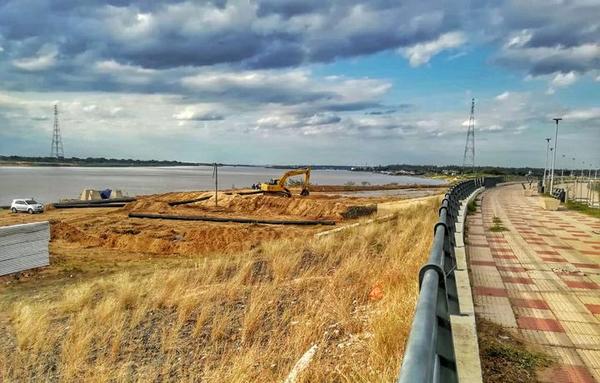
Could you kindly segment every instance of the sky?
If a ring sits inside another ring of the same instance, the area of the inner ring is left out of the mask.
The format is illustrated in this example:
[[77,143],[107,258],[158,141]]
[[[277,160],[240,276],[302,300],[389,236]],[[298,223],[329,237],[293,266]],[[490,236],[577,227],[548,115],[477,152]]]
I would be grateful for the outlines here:
[[475,98],[475,160],[477,165],[545,167],[547,136],[554,147],[555,117],[560,117],[556,168],[600,167],[600,1],[594,0],[462,1],[324,0],[157,1],[145,0],[0,0],[0,155],[49,156],[53,122],[53,104],[57,104],[66,157],[105,157],[257,164],[329,164],[334,165],[425,164],[462,164],[471,102]]

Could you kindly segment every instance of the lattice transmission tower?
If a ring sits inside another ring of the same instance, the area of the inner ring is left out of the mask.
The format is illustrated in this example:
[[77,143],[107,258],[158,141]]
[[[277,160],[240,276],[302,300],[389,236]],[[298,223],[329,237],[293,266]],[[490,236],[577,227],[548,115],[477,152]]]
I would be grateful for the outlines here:
[[54,119],[53,132],[50,157],[60,159],[64,159],[64,152],[62,138],[58,120],[58,108],[56,104],[54,106]]
[[467,167],[470,166],[472,173],[475,173],[475,146],[474,133],[475,119],[474,114],[475,102],[474,97],[472,100],[467,135],[465,148],[463,160],[463,173]]

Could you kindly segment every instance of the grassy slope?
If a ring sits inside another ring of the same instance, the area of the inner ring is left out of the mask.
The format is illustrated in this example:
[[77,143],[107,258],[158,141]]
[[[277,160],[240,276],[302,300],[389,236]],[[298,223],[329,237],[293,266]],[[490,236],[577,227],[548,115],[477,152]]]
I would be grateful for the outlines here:
[[580,212],[584,214],[586,214],[596,218],[600,218],[600,209],[598,208],[594,208],[590,207],[583,203],[572,201],[567,201],[565,205],[569,210],[572,210]]
[[409,330],[417,294],[417,270],[428,254],[438,204],[434,201],[426,206],[416,206],[403,211],[396,221],[364,227],[322,239],[294,239],[264,243],[251,251],[234,255],[214,255],[182,262],[171,268],[150,262],[145,267],[98,277],[87,276],[83,281],[46,281],[38,287],[34,283],[18,284],[0,294],[0,329],[5,336],[0,339],[0,375],[8,380],[91,381],[234,381],[283,381],[301,355],[315,343],[319,348],[313,360],[298,381],[392,381],[397,371]]

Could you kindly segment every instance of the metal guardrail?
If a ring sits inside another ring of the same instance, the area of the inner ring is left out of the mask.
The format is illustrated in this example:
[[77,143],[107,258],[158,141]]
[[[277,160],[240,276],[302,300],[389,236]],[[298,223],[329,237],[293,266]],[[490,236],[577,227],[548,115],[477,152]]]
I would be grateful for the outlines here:
[[458,381],[450,321],[450,315],[459,314],[459,305],[454,271],[456,267],[454,250],[455,240],[455,225],[460,206],[460,201],[466,198],[477,189],[483,186],[492,187],[503,180],[499,177],[487,177],[463,181],[451,187],[446,194],[439,210],[439,220],[434,227],[434,237],[428,261],[420,270],[419,275],[420,292],[402,365],[397,383],[454,383]]

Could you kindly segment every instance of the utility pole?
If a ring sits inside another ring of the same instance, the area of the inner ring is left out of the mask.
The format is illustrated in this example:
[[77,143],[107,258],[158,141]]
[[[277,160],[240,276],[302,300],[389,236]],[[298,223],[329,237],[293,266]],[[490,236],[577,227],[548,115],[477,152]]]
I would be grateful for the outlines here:
[[575,176],[576,178],[576,158],[574,157],[572,158],[573,162],[573,165],[571,171],[571,177]]
[[213,177],[215,180],[215,207],[218,207],[218,166],[216,162],[215,162],[213,166]]
[[475,120],[474,116],[475,100],[473,97],[472,99],[469,122],[465,148],[463,160],[463,173],[466,167],[470,165],[473,175],[475,174],[475,168],[474,170],[475,162],[475,149],[474,132]]
[[544,190],[546,187],[546,177],[548,165],[549,146],[550,140],[551,142],[551,138],[546,138],[544,139],[548,142],[547,143],[546,160],[545,165],[543,179],[543,184]]
[[561,169],[561,183],[564,182],[564,164],[565,154],[562,154],[563,162]]
[[556,162],[556,154],[558,150],[557,138],[558,134],[558,130],[559,122],[563,119],[561,118],[555,118],[553,119],[556,123],[555,138],[554,147],[554,151],[552,167],[551,176],[550,188],[550,192],[552,192],[554,183],[554,173]]

